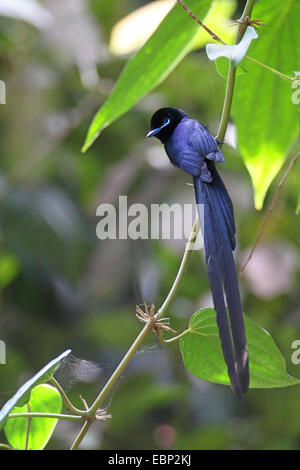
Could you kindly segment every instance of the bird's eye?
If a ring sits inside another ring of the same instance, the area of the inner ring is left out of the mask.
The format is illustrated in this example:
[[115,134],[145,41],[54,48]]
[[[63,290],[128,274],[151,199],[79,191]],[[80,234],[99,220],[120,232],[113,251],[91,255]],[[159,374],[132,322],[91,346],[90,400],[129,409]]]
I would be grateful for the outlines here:
[[170,119],[166,117],[165,119],[164,117],[163,124],[169,124],[170,120]]

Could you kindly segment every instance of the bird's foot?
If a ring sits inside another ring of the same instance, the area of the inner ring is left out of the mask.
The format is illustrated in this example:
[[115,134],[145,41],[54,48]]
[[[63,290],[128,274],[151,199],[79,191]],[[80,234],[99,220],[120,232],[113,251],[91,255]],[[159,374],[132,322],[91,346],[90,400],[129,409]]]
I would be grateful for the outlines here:
[[218,138],[216,135],[214,138],[218,146],[221,145],[222,145],[226,142],[225,141],[218,139]]

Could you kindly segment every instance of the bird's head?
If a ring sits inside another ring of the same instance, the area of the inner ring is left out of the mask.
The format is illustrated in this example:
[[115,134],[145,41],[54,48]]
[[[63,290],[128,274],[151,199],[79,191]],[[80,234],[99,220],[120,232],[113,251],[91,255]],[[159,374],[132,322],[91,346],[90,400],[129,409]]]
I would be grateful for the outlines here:
[[178,124],[184,117],[187,117],[187,114],[183,111],[176,108],[168,107],[166,108],[162,108],[154,113],[151,119],[151,128],[147,135],[147,138],[154,136],[163,142],[163,143],[167,141]]

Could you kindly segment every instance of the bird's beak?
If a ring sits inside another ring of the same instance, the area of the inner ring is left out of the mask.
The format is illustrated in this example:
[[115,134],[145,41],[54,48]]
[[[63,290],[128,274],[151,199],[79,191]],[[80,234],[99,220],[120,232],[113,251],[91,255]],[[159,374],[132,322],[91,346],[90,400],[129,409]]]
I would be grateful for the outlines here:
[[155,136],[157,134],[165,127],[170,123],[170,119],[167,119],[167,120],[163,125],[158,128],[153,129],[149,131],[146,137],[149,138]]
[[146,136],[148,138],[155,136],[164,126],[161,126],[161,127],[151,130],[150,130]]

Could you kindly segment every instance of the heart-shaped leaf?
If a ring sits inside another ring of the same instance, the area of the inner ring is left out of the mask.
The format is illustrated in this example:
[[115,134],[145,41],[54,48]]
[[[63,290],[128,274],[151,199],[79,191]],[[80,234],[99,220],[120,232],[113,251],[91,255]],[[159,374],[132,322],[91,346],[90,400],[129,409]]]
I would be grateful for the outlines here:
[[[54,418],[35,417],[31,418],[21,417],[9,418],[5,424],[4,431],[9,444],[15,449],[41,450],[45,447],[53,432],[57,423],[58,419]],[[13,407],[12,413],[36,412],[47,413],[60,413],[62,408],[62,399],[57,389],[47,384],[41,384],[32,389],[29,402],[21,407]]]
[[[191,317],[188,332],[180,339],[180,348],[185,366],[192,374],[201,379],[207,381],[221,384],[230,385],[227,369],[223,356],[219,336],[215,310],[211,308],[207,308],[197,312]],[[244,315],[249,357],[250,381],[250,388],[264,388],[285,387],[299,384],[300,380],[289,375],[286,370],[286,365],[284,359],[269,333]]]
[[1,410],[0,415],[0,429],[1,429],[7,416],[10,412],[15,406],[22,406],[28,402],[30,398],[30,393],[32,388],[37,385],[48,380],[53,374],[55,370],[61,361],[67,357],[71,352],[71,350],[67,350],[51,361],[29,380],[24,384],[20,388],[10,400],[5,404]]

